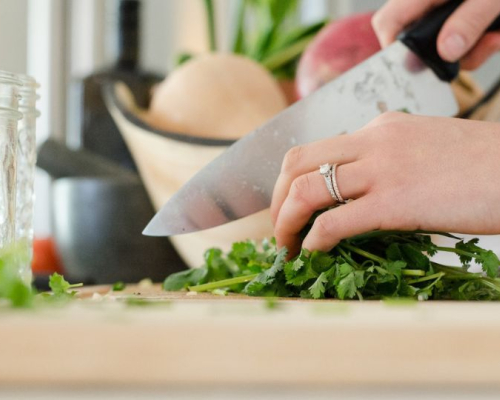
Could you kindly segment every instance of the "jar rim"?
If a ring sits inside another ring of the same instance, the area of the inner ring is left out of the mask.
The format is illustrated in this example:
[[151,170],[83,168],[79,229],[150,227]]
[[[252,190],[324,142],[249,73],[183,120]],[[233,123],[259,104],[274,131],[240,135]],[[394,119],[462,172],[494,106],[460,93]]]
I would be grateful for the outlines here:
[[22,85],[21,91],[32,91],[33,89],[37,90],[40,86],[40,84],[36,81],[34,77],[24,74],[16,74],[17,78],[21,81]]
[[22,81],[16,74],[6,71],[0,70],[0,83],[8,84],[12,84],[23,87],[23,83]]

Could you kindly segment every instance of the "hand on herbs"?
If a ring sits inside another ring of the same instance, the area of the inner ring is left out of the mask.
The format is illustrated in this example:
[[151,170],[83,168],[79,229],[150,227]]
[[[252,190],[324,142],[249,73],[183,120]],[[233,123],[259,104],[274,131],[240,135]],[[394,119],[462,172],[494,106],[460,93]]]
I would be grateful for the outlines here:
[[[271,210],[278,247],[287,247],[293,257],[302,247],[312,251],[317,250],[328,251],[343,239],[374,230],[391,230],[410,231],[417,230],[453,232],[476,234],[500,234],[500,124],[446,118],[426,117],[392,112],[383,114],[356,133],[335,137],[292,149],[286,156],[274,191]],[[336,176],[340,192],[345,199],[353,199],[348,204],[329,209],[316,218],[305,239],[301,241],[300,233],[316,212],[336,206],[318,169],[324,163],[338,163]]]
[[[485,62],[488,58],[500,49],[500,32],[492,32],[484,34],[486,30],[500,13],[500,2],[496,0],[465,0],[446,22],[441,31],[437,41],[438,51],[442,58],[451,62],[461,59],[461,66],[466,69],[475,69]],[[448,0],[389,0],[373,17],[372,24],[382,46],[386,46],[393,42],[404,28],[422,17],[434,8],[443,4]]]

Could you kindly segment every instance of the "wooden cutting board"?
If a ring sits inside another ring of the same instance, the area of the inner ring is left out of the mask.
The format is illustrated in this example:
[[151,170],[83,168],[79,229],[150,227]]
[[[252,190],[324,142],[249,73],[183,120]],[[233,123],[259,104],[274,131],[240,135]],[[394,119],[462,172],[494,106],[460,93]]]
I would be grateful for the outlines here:
[[[0,318],[0,384],[45,385],[160,385],[171,386],[204,384],[215,385],[236,385],[247,384],[301,386],[364,385],[444,385],[451,384],[500,386],[500,303],[465,303],[443,302],[403,303],[281,300],[271,304],[265,300],[240,296],[191,295],[162,292],[158,286],[148,287],[129,286],[125,291],[108,294],[109,287],[84,288],[81,292],[82,298],[65,307],[28,311],[2,311]],[[137,305],[137,299],[146,299],[148,305]]]

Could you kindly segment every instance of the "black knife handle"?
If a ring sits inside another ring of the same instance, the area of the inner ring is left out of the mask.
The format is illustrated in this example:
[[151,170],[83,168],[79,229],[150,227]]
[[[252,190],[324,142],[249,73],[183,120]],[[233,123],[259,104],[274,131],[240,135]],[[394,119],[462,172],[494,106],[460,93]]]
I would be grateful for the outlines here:
[[[442,27],[446,21],[463,2],[463,0],[450,0],[443,5],[436,8],[423,18],[414,24],[408,29],[400,35],[399,39],[425,62],[436,74],[441,80],[450,81],[456,78],[459,72],[459,62],[452,63],[445,61],[439,56],[437,48],[437,39]],[[488,27],[487,31],[500,30],[500,16]]]

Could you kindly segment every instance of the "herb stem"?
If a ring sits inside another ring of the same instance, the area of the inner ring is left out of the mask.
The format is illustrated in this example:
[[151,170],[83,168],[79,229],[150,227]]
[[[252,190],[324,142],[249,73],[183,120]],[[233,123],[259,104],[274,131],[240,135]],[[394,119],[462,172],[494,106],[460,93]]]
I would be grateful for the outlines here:
[[228,279],[221,280],[204,284],[193,286],[188,287],[188,291],[201,292],[212,291],[212,290],[225,287],[229,287],[238,284],[248,282],[255,278],[260,274],[253,274],[251,275],[246,275]]
[[383,263],[387,262],[387,260],[383,258],[377,256],[373,254],[359,248],[351,245],[347,243],[343,243],[339,245],[339,246],[349,250],[357,254],[382,264]]
[[402,275],[409,276],[425,276],[426,272],[422,270],[402,269],[401,271]]
[[454,253],[458,255],[462,255],[467,257],[476,258],[477,256],[476,254],[472,253],[459,249],[448,247],[436,247],[436,250],[444,252]]
[[360,268],[360,265],[354,261],[342,247],[338,246],[337,249],[342,256],[354,267],[358,269]]
[[445,279],[450,279],[475,280],[479,280],[483,282],[489,282],[490,284],[495,286],[497,290],[500,290],[500,280],[496,278],[485,277],[482,273],[473,273],[466,271],[459,267],[446,266],[438,263],[433,262],[432,265],[434,268],[442,271],[446,273]]
[[440,272],[435,274],[434,274],[417,279],[407,281],[408,284],[412,284],[419,283],[427,281],[441,278],[446,275],[444,272]]

